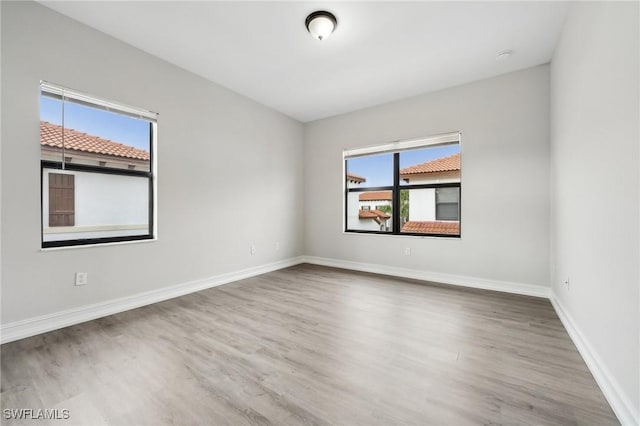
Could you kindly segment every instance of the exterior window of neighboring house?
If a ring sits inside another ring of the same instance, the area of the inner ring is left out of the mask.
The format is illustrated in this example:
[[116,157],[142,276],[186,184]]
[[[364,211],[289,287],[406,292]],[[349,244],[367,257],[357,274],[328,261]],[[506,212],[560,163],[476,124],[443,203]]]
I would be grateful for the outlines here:
[[396,235],[413,235],[447,237],[460,237],[461,161],[460,132],[426,138],[344,151],[345,169],[345,232],[370,233],[380,233]]
[[101,99],[42,81],[40,104],[40,138],[42,242],[43,248],[153,239],[156,235],[155,186],[155,151],[157,128],[157,114],[148,111]]
[[440,188],[436,188],[436,220],[444,220],[455,221],[459,220],[459,191],[455,188],[450,188],[442,187]]

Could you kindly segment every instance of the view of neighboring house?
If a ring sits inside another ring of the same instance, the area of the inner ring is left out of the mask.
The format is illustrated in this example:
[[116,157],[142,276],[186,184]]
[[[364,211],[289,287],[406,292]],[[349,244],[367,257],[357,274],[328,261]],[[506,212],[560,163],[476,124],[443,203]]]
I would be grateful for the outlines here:
[[[460,230],[459,221],[459,189],[451,187],[400,190],[401,213],[401,232],[412,233],[458,235]],[[348,229],[378,231],[390,231],[391,225],[392,191],[348,192],[347,225]],[[401,169],[400,173],[401,185],[452,183],[460,183],[460,153],[452,155]],[[347,188],[355,188],[366,181],[366,178],[350,173],[346,173]]]
[[[382,191],[378,192],[352,192],[348,193],[348,215],[347,220],[349,229],[373,231],[388,231],[391,226],[390,220],[391,216],[389,212],[391,208],[391,202],[392,198],[391,191]],[[366,178],[352,173],[346,173],[346,182],[348,188],[355,188],[359,185],[366,182]],[[386,212],[379,209],[388,209]]]
[[[391,215],[392,195],[391,191],[380,191],[378,192],[371,192],[349,193],[349,211],[347,219],[349,229],[365,230],[370,231],[389,231],[391,227]],[[366,182],[366,178],[352,173],[346,173],[346,182],[348,188],[355,188],[362,183]]]
[[149,180],[145,177],[100,173],[99,168],[123,169],[142,171],[150,171],[150,155],[147,151],[68,128],[64,129],[64,151],[61,126],[42,121],[40,127],[41,160],[60,162],[64,154],[66,165],[94,166],[94,171],[63,170],[43,167],[43,192],[42,196],[43,208],[42,222],[44,242],[70,239],[95,238],[129,235],[146,235],[149,231]]
[[391,216],[390,214],[392,206],[392,191],[374,191],[372,192],[364,192],[358,194],[359,219],[361,227],[370,229],[375,227],[372,223],[378,224],[378,228],[374,230],[387,231],[391,230]]
[[[402,232],[438,234],[459,234],[459,189],[450,187],[440,188],[412,189],[408,191],[408,217],[402,217]],[[421,184],[456,183],[460,182],[460,153],[452,155],[405,168],[400,170],[400,179],[407,184]]]
[[[73,129],[65,128],[64,135],[64,156],[67,163],[88,165],[104,167],[146,171],[150,171],[150,155],[147,151],[78,131]],[[63,147],[62,126],[44,121],[40,121],[41,160],[60,161]]]
[[460,152],[446,157],[436,159],[416,165],[400,169],[400,179],[409,184],[449,183],[460,182]]
[[366,181],[366,179],[365,178],[355,174],[351,173],[346,173],[346,179],[348,187],[349,188],[353,188],[362,183]]

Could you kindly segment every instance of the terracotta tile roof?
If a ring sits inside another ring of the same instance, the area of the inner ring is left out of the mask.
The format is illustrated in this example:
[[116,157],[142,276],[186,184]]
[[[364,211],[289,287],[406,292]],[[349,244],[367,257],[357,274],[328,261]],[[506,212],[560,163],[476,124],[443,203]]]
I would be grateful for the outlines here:
[[400,176],[416,174],[440,172],[460,170],[460,153],[458,153],[453,155],[437,159],[427,162],[401,169]]
[[390,218],[391,216],[379,210],[374,209],[372,210],[359,210],[359,218],[362,219],[370,218],[377,219],[379,218],[386,219]]
[[373,192],[364,192],[359,195],[359,201],[376,201],[380,200],[385,201],[392,201],[392,191],[375,191]]
[[366,178],[360,176],[352,173],[346,173],[346,176],[347,180],[352,181],[357,183],[361,183],[366,182]]
[[[73,129],[65,128],[65,149],[74,150],[84,152],[93,153],[149,161],[149,152],[130,146],[84,133]],[[62,136],[61,131],[62,127],[45,121],[40,121],[40,135],[41,145],[58,148],[62,148]]]
[[459,222],[449,221],[409,221],[402,227],[401,232],[415,233],[436,234],[459,235],[460,231]]

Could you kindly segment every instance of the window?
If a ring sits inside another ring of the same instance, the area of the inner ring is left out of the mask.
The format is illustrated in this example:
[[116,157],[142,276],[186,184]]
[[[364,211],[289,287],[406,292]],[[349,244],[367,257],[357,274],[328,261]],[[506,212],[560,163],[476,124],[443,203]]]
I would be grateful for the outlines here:
[[455,221],[459,220],[459,191],[457,188],[441,187],[436,189],[436,220],[446,220]]
[[41,242],[42,248],[152,239],[155,235],[155,165],[154,156],[157,114],[151,112],[100,99],[42,81],[40,103],[40,143],[42,236]]
[[351,232],[402,235],[424,235],[444,237],[460,237],[461,158],[460,147],[460,132],[423,139],[399,142],[373,147],[348,150],[343,153],[345,164],[345,232]]

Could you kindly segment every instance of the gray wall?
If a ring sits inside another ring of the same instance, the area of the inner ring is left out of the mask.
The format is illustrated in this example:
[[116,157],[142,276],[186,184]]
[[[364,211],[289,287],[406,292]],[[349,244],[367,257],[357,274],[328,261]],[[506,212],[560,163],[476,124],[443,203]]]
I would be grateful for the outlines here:
[[[556,296],[638,412],[638,288],[639,278],[638,143],[638,4],[574,4],[552,64],[550,102],[549,67],[542,66],[303,125],[289,118],[34,3],[2,2],[2,246],[2,319],[3,324],[260,265],[304,254],[491,280],[549,286],[550,276]],[[38,84],[40,79],[159,112],[159,241],[147,243],[49,251],[40,251],[39,137]],[[343,234],[342,149],[462,130],[463,134],[462,239],[446,239]],[[75,271],[89,271],[89,285],[73,287]],[[257,255],[250,256],[249,244],[257,245]],[[403,256],[405,246],[412,248],[412,256]],[[570,276],[569,290],[561,283]]]
[[[169,286],[302,255],[302,125],[287,117],[32,2],[2,2],[2,324]],[[157,242],[40,252],[39,79],[60,84],[78,90],[159,112],[158,173],[158,214],[159,238]],[[73,287],[74,271],[89,272],[89,285],[82,287]],[[257,247],[257,253],[251,257],[249,247],[252,241]],[[280,251],[275,251],[275,241],[280,242]]]
[[[540,66],[522,71],[307,124],[305,130],[305,253],[310,255],[493,280],[549,287],[549,99],[548,66]],[[445,133],[454,131],[462,131],[462,239],[360,235],[343,233],[342,149]],[[404,246],[412,249],[412,256],[404,256]]]
[[[640,411],[639,400],[639,277],[639,123],[639,50],[638,3],[599,3],[574,3],[551,64],[551,106],[552,220],[552,286],[555,296],[574,321],[582,335],[596,353],[635,411],[636,419]],[[568,288],[563,282],[570,277]]]

